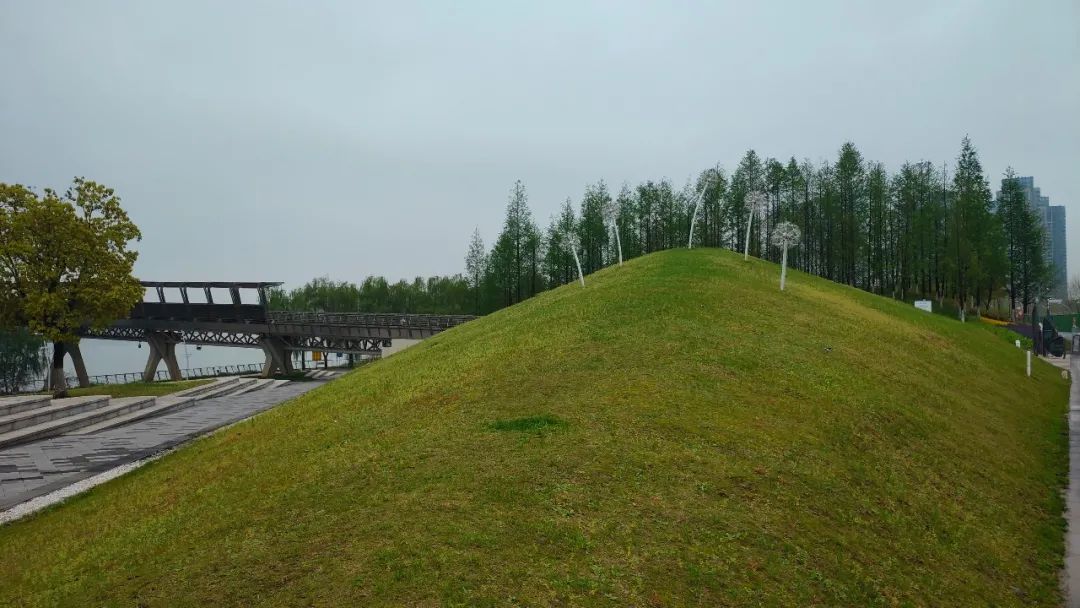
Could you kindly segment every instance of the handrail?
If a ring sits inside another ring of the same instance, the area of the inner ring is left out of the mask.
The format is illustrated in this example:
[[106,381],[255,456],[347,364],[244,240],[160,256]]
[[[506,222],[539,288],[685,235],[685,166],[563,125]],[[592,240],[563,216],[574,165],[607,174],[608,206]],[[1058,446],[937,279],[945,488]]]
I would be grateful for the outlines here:
[[477,317],[469,315],[437,315],[415,314],[373,313],[337,313],[315,312],[271,311],[268,316],[271,324],[300,323],[378,327],[395,327],[433,329],[446,329],[472,320]]

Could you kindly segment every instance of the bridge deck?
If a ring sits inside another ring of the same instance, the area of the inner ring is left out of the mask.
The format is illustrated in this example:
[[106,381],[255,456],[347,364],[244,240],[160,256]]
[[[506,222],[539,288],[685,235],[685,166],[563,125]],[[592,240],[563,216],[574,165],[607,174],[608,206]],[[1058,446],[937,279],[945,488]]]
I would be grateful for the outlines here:
[[[390,346],[393,339],[422,339],[471,320],[473,316],[382,313],[345,313],[268,311],[269,289],[281,284],[262,282],[157,282],[143,281],[143,288],[156,290],[158,301],[145,301],[137,304],[126,319],[122,319],[103,329],[85,329],[81,336],[87,338],[147,342],[150,348],[144,379],[152,380],[160,361],[165,361],[172,378],[180,375],[174,347],[179,343],[256,348],[262,348],[267,356],[264,376],[276,369],[287,373],[291,368],[289,351],[313,351],[347,353],[370,357],[380,357],[382,347]],[[240,293],[244,288],[258,291],[258,304],[244,303]],[[225,289],[228,293],[227,302],[214,302],[213,289]],[[178,289],[181,302],[167,301],[166,289]],[[189,290],[203,290],[204,302],[193,302]]]
[[261,348],[261,338],[275,337],[284,339],[289,350],[315,350],[364,354],[371,354],[395,339],[423,339],[475,318],[463,315],[429,315],[370,313],[334,313],[270,312],[266,323],[250,322],[233,322],[176,317],[172,318],[136,318],[119,320],[103,330],[87,330],[83,336],[87,338],[134,341],[145,341],[147,332],[161,332],[171,334],[176,341],[192,344]]

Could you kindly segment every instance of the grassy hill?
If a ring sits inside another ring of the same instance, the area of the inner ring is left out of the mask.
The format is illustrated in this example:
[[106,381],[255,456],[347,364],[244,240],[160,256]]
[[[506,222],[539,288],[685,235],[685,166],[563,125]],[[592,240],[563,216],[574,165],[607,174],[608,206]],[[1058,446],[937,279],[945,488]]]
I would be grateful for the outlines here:
[[775,265],[711,249],[654,254],[591,275],[585,289],[574,283],[440,335],[32,518],[0,528],[0,605],[230,605],[572,605],[653,606],[784,605],[1054,605],[1060,601],[1057,578],[1063,548],[1060,489],[1067,464],[1065,426],[1067,386],[1053,367],[1037,362],[1033,379],[1023,377],[1023,353],[992,332],[795,272],[781,294]]

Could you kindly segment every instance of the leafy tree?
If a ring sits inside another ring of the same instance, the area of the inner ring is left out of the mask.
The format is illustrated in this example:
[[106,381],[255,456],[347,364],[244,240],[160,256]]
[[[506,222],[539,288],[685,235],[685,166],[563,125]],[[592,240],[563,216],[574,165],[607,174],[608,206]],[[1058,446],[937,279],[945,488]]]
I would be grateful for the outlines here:
[[319,277],[298,288],[288,291],[277,289],[270,293],[269,304],[272,310],[342,312],[456,314],[469,314],[475,311],[475,293],[466,277],[456,275],[422,278],[418,277],[410,281],[402,280],[392,283],[382,276],[368,276],[360,286],[346,281],[333,281],[325,277]]
[[77,343],[80,329],[84,327],[103,328],[118,318],[124,317],[143,296],[144,290],[131,273],[138,253],[128,249],[128,244],[141,238],[139,230],[129,219],[113,190],[89,180],[76,178],[72,186],[61,195],[47,188],[41,196],[20,185],[0,184],[0,326],[26,328],[53,343],[53,390],[63,394],[66,390],[63,367],[67,343]]
[[523,184],[519,181],[514,184],[508,203],[503,229],[496,241],[491,257],[491,267],[495,283],[502,294],[505,305],[510,305],[538,293],[543,287],[540,274],[541,242],[538,229],[533,222],[527,202],[527,195]]
[[[766,247],[775,226],[787,221],[802,234],[799,248],[788,250],[790,266],[833,280],[902,299],[914,297],[951,298],[961,311],[972,306],[976,312],[1001,299],[1003,285],[1011,296],[1029,305],[1046,283],[1048,270],[1041,252],[1043,235],[1036,219],[1026,210],[1015,219],[1005,219],[1006,206],[993,207],[975,148],[966,137],[950,183],[945,165],[940,170],[928,161],[905,163],[896,174],[890,174],[883,164],[866,160],[851,141],[841,145],[836,162],[816,165],[790,157],[786,164],[748,150],[729,179],[719,166],[707,170],[677,192],[668,179],[643,181],[637,185],[623,184],[609,210],[605,203],[612,200],[602,181],[587,187],[578,218],[569,200],[552,220],[543,237],[532,222],[521,182],[514,184],[504,226],[487,258],[480,284],[480,311],[494,310],[574,279],[575,266],[565,239],[572,234],[580,238],[584,271],[592,272],[620,258],[606,225],[614,216],[624,260],[686,243],[692,225],[695,244],[742,250],[747,216],[746,198],[752,192],[763,193],[766,207],[751,232],[751,251],[760,258],[782,259],[782,249]],[[477,287],[475,265],[467,265],[474,297]],[[689,216],[698,194],[702,199],[695,221]],[[476,237],[472,260],[483,247]]]
[[968,137],[964,137],[953,181],[953,201],[951,218],[953,247],[955,254],[955,292],[962,316],[970,298],[974,298],[977,307],[979,302],[979,289],[988,279],[989,267],[992,263],[989,252],[996,230],[994,224],[998,219],[991,214],[991,193],[976,152]]
[[610,203],[611,199],[603,180],[587,187],[581,205],[580,220],[577,227],[577,232],[581,245],[581,263],[586,274],[594,272],[604,267],[605,263],[605,252],[608,246],[608,231],[604,216],[604,209]]
[[545,234],[545,254],[543,260],[543,271],[549,285],[556,286],[568,283],[574,279],[576,269],[572,254],[566,240],[567,235],[574,233],[577,229],[578,224],[569,198],[562,207],[558,216],[553,217]]
[[620,239],[625,259],[631,259],[642,254],[642,250],[637,221],[638,215],[637,209],[638,205],[637,192],[628,185],[624,184],[615,202],[617,209],[617,228],[620,232]]
[[1013,170],[1010,166],[1006,171],[997,203],[997,216],[1002,228],[1002,239],[1007,259],[1005,271],[1011,310],[1016,309],[1018,302],[1026,311],[1047,283],[1049,272],[1044,255],[1044,243],[1045,235],[1036,213],[1028,204],[1026,196]]
[[865,258],[865,275],[864,284],[865,288],[875,293],[884,293],[886,286],[887,259],[887,209],[889,208],[892,194],[888,174],[882,163],[870,163],[867,174],[867,208]]
[[1068,303],[1075,313],[1080,313],[1080,275],[1074,275],[1070,279],[1068,285]]
[[[729,191],[728,203],[725,210],[726,230],[730,238],[729,248],[740,252],[743,247],[741,236],[746,225],[748,213],[745,200],[747,195],[764,189],[762,162],[756,152],[751,149],[746,152],[732,176]],[[762,250],[758,230],[751,234],[750,254],[760,257]]]
[[[695,193],[700,193],[701,198],[699,214],[695,228],[694,242],[696,246],[713,247],[720,247],[724,245],[724,225],[723,218],[724,200],[727,196],[728,186],[728,180],[722,168],[718,167],[702,171],[698,176],[694,189]],[[693,212],[692,206],[688,211]]]
[[841,148],[835,168],[837,205],[830,208],[834,215],[826,219],[837,228],[830,243],[833,247],[833,263],[837,264],[833,274],[839,281],[852,285],[861,284],[859,266],[865,244],[865,226],[861,219],[865,217],[867,202],[866,192],[865,169],[863,158],[853,143],[847,141]]
[[13,394],[18,392],[43,373],[47,365],[47,361],[41,354],[42,339],[21,328],[7,331],[0,331],[0,394]]
[[469,286],[473,293],[473,306],[474,314],[479,314],[480,306],[480,291],[487,265],[487,258],[481,236],[478,228],[474,230],[465,261],[466,274]]

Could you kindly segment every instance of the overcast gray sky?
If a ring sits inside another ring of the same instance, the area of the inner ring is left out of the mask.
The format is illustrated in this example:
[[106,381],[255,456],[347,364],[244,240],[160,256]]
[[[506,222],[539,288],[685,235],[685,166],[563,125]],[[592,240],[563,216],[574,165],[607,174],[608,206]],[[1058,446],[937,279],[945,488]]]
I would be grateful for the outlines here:
[[[1007,164],[1032,176],[1053,203],[1067,205],[1070,227],[1080,226],[1080,9],[1076,0],[986,1],[632,3],[540,2],[321,3],[309,2],[65,2],[0,0],[0,181],[61,188],[79,174],[115,187],[144,234],[136,274],[148,280],[282,280],[294,285],[318,275],[357,281],[374,272],[394,278],[458,272],[474,226],[489,243],[499,230],[508,191],[516,178],[526,183],[534,215],[542,226],[567,196],[578,200],[586,184],[603,178],[611,187],[668,176],[680,186],[690,175],[719,161],[730,171],[747,148],[779,158],[832,159],[845,139],[894,170],[905,160],[954,161],[965,133],[977,146],[994,191]],[[1080,241],[1069,231],[1070,274],[1080,273]]]

